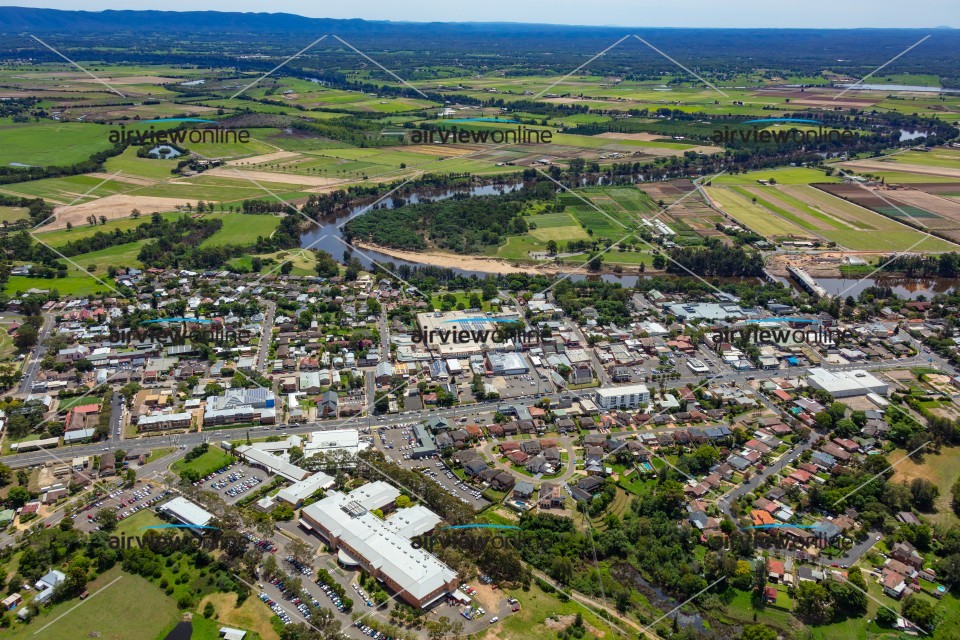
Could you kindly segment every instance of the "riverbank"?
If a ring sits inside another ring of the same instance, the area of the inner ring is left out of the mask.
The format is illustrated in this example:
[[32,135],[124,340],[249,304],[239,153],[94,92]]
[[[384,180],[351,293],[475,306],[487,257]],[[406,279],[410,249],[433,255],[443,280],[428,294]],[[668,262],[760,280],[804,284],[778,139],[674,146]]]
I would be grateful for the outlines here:
[[[551,261],[538,262],[532,261],[527,263],[513,262],[498,258],[476,255],[461,255],[435,250],[424,252],[401,250],[361,241],[353,241],[352,246],[365,250],[374,251],[403,261],[438,267],[482,272],[498,275],[506,275],[514,273],[535,273],[552,276],[562,274],[585,275],[637,275],[641,273],[638,268],[624,268],[618,272],[606,267],[598,272],[590,271],[583,267],[567,264],[558,265]],[[645,275],[656,275],[657,271],[648,268]]]

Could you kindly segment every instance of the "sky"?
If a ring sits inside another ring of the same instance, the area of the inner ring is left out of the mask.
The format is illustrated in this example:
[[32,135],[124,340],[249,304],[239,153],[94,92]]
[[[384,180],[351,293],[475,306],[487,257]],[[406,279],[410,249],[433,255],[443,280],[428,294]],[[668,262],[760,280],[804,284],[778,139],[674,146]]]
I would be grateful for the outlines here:
[[804,0],[800,2],[765,0],[484,0],[477,2],[450,0],[362,0],[325,2],[296,0],[161,0],[11,0],[10,5],[41,8],[94,10],[110,9],[205,10],[291,13],[311,17],[344,18],[421,22],[515,22],[628,27],[683,27],[750,28],[767,27],[798,28],[929,28],[941,26],[960,27],[960,0],[923,0],[917,3],[898,0]]

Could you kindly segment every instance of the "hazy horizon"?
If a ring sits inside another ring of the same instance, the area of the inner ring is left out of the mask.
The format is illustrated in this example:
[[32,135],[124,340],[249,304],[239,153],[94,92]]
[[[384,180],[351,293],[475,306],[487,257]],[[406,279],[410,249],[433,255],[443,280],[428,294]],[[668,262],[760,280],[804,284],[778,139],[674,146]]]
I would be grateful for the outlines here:
[[133,0],[93,0],[82,5],[72,0],[22,1],[3,6],[89,11],[118,10],[201,11],[272,13],[289,13],[311,18],[386,20],[398,22],[495,22],[610,27],[714,28],[799,28],[822,29],[877,28],[929,29],[960,26],[960,4],[953,0],[934,0],[924,3],[922,12],[915,5],[889,0],[878,0],[865,9],[854,5],[840,6],[827,0],[811,0],[800,7],[787,6],[774,8],[759,0],[745,0],[721,6],[707,0],[682,0],[678,4],[647,7],[632,0],[594,0],[589,3],[571,0],[529,0],[521,4],[505,0],[490,0],[478,6],[453,5],[435,0],[417,0],[412,6],[380,0],[340,5],[306,6],[294,0],[273,0],[268,6],[252,0],[234,0],[227,9],[222,3],[206,0],[166,0],[162,3]]

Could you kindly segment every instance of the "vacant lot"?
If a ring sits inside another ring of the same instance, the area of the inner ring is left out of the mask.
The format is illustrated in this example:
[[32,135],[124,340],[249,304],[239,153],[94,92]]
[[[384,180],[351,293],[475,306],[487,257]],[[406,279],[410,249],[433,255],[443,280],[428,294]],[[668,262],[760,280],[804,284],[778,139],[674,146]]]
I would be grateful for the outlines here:
[[179,460],[172,467],[175,472],[181,473],[187,470],[195,470],[201,477],[206,476],[229,464],[234,461],[233,457],[229,455],[219,448],[215,447],[210,447],[208,451],[191,461]]
[[943,448],[940,454],[933,454],[929,453],[923,456],[923,462],[919,464],[907,456],[907,450],[896,450],[887,456],[890,463],[896,463],[896,471],[893,477],[894,482],[909,482],[917,478],[921,478],[931,481],[939,488],[940,494],[936,502],[936,513],[929,516],[934,522],[947,526],[954,526],[960,522],[951,508],[951,498],[950,489],[960,476],[960,448]]

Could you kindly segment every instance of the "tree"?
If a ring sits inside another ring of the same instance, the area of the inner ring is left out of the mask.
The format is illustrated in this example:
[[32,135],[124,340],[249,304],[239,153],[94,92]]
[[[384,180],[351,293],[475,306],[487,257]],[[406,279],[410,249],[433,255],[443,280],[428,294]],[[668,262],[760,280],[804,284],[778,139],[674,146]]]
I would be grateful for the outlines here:
[[29,491],[25,488],[21,486],[15,486],[8,491],[7,499],[13,508],[20,508],[31,498]]
[[744,629],[740,636],[740,640],[777,640],[779,634],[771,628],[761,625],[751,625],[744,628]]
[[281,274],[285,275],[289,275],[293,268],[293,263],[290,261],[286,261],[281,264],[280,270]]
[[897,621],[898,615],[892,610],[884,606],[878,609],[876,616],[876,620],[877,624],[883,627],[893,627]]
[[10,483],[13,473],[10,467],[0,462],[0,487],[4,486]]
[[753,589],[756,594],[761,595],[766,585],[769,573],[769,566],[767,557],[764,557],[758,560],[754,568],[753,579]]
[[411,500],[408,496],[404,495],[399,495],[395,502],[397,508],[408,508],[411,504]]
[[903,600],[901,611],[904,618],[913,624],[917,625],[926,630],[932,630],[937,620],[937,613],[935,608],[929,601],[920,598],[916,595],[912,594]]
[[118,521],[117,510],[111,507],[104,507],[94,516],[94,520],[99,525],[102,530],[110,532],[116,528]]
[[17,328],[14,339],[14,343],[18,350],[25,352],[33,348],[38,343],[38,332],[36,327],[31,324],[24,324]]
[[805,581],[800,583],[796,590],[796,610],[799,616],[806,618],[812,621],[823,622],[829,620],[832,615],[830,594],[823,585],[813,582]]
[[124,483],[127,488],[132,487],[136,482],[137,475],[135,470],[129,467],[124,473]]
[[546,249],[549,255],[553,255],[557,254],[558,250],[558,243],[554,240],[549,240],[546,245]]
[[287,544],[287,551],[296,561],[302,564],[307,564],[313,559],[313,551],[309,544],[299,538]]
[[928,480],[921,478],[915,478],[910,484],[910,492],[913,498],[914,503],[920,511],[929,512],[933,510],[936,499],[939,497],[939,488],[934,484]]

